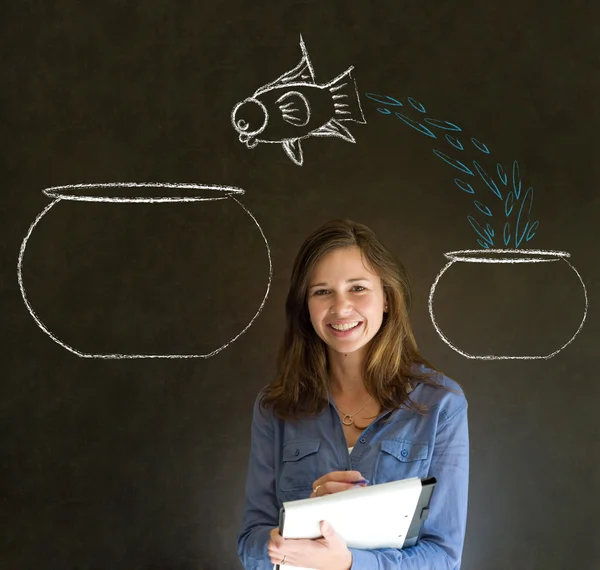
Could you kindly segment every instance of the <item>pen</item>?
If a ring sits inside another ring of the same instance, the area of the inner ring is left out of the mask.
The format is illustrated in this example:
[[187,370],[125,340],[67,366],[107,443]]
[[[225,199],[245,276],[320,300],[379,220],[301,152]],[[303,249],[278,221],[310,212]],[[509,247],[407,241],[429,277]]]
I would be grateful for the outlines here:
[[360,485],[362,484],[367,485],[369,484],[369,480],[364,478],[359,480],[350,482],[354,485]]

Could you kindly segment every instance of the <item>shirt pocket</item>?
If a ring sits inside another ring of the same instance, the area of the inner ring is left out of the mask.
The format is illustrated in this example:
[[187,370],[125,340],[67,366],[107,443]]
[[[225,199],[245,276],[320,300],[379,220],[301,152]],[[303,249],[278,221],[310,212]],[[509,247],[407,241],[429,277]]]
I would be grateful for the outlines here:
[[284,444],[282,457],[283,464],[279,482],[280,489],[286,492],[312,489],[312,484],[318,477],[318,453],[321,442],[318,440],[297,440],[288,442]]
[[404,479],[412,477],[418,477],[423,478],[427,476],[428,466],[429,445],[426,443],[419,443],[406,440],[382,440],[374,468],[374,483],[382,483]]

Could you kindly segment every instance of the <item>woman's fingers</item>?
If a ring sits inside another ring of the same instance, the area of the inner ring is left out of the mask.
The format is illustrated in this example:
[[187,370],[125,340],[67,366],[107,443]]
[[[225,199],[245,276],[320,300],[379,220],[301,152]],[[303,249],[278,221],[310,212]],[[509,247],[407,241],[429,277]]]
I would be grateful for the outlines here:
[[349,483],[360,480],[363,477],[359,471],[334,471],[330,472],[316,480],[313,484],[313,489],[315,489],[318,485],[322,485],[329,482],[344,482]]
[[[311,493],[311,497],[318,497],[326,495],[340,492],[348,490],[356,487],[358,485],[351,483],[334,481],[331,481],[318,485],[313,488],[313,492]],[[362,484],[358,486],[365,486],[365,484]]]

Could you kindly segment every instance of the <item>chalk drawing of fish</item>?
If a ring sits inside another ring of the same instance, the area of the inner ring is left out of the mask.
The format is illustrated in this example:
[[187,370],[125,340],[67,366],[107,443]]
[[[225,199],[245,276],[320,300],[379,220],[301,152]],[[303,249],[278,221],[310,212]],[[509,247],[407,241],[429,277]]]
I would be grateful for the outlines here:
[[270,143],[281,144],[289,158],[300,167],[303,163],[303,153],[301,141],[309,137],[337,137],[355,144],[355,139],[343,122],[351,121],[362,124],[366,123],[361,106],[356,84],[351,74],[353,66],[326,84],[317,84],[312,66],[302,36],[299,37],[302,56],[300,63],[274,81],[261,87],[250,97],[236,104],[231,114],[231,120],[234,128],[239,134],[239,140],[249,148],[254,148],[260,143]]

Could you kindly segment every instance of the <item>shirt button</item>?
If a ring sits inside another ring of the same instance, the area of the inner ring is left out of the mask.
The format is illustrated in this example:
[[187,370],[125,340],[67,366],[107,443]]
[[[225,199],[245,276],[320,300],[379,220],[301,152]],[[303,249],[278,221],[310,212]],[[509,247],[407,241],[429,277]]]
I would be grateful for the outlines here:
[[299,453],[299,449],[296,449],[295,452],[295,456],[298,456],[300,452]]
[[404,449],[401,452],[401,456],[403,457],[407,457],[408,453],[408,451]]
[[360,443],[364,444],[365,442],[366,444],[366,437],[365,439],[364,437],[360,439]]

